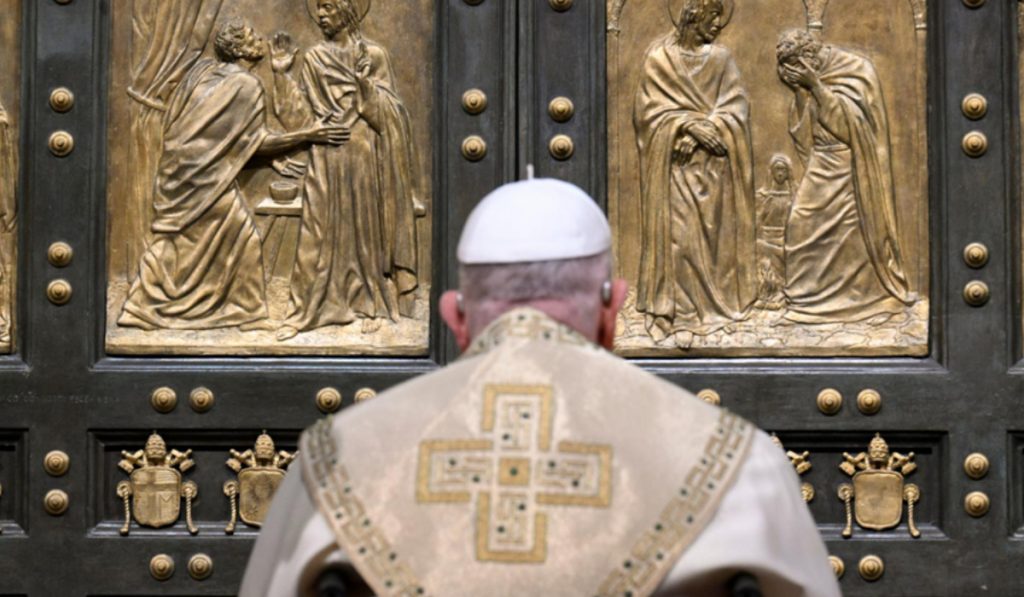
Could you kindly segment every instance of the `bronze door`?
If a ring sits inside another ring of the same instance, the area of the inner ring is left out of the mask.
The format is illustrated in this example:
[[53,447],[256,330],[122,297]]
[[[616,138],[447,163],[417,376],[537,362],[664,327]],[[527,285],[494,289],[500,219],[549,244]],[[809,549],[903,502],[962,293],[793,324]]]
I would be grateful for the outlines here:
[[617,269],[635,288],[620,321],[618,351],[639,364],[774,431],[791,455],[848,595],[932,595],[1024,593],[1014,567],[1024,526],[1024,420],[1018,420],[1022,357],[1018,7],[1009,0],[763,0],[756,3],[617,0],[297,0],[0,0],[0,363],[0,593],[15,595],[233,595],[268,500],[294,455],[298,433],[315,419],[454,360],[455,350],[432,311],[441,290],[455,285],[455,249],[462,223],[476,201],[500,183],[535,173],[570,180],[589,190],[607,210],[616,235]]

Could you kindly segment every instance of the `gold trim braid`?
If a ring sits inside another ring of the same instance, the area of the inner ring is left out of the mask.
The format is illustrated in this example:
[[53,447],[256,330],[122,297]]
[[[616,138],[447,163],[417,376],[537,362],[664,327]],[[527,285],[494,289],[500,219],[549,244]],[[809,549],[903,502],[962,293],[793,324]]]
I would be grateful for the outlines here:
[[304,437],[303,478],[319,510],[333,531],[338,544],[351,560],[363,579],[373,590],[375,594],[400,597],[424,597],[428,594],[381,531],[376,528],[350,483],[346,469],[339,463],[337,446],[332,435],[332,419],[328,418],[317,423]]
[[617,569],[610,573],[596,593],[601,596],[615,596],[632,595],[638,597],[652,594],[682,555],[711,520],[721,499],[733,482],[746,454],[756,429],[753,425],[734,414],[723,410],[714,434],[709,438],[700,461],[690,471],[672,499],[649,529],[636,542]]

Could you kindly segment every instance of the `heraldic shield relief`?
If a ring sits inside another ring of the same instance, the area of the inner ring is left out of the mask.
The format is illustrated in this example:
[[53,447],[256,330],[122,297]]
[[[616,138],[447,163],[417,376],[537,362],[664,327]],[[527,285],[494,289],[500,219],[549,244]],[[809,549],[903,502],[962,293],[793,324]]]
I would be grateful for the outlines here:
[[914,538],[920,538],[920,533],[914,521],[914,504],[920,500],[920,488],[914,483],[904,483],[905,476],[915,471],[917,466],[913,461],[915,454],[911,452],[905,456],[897,452],[890,453],[888,445],[879,433],[870,443],[868,452],[862,452],[855,456],[844,453],[844,462],[839,465],[846,474],[852,476],[853,484],[844,483],[839,487],[838,496],[844,502],[846,511],[846,524],[842,532],[844,539],[853,536],[852,521],[854,517],[859,526],[866,529],[879,531],[898,527],[902,518],[902,505],[906,500],[908,513],[908,532]]
[[225,464],[237,473],[237,479],[226,482],[223,490],[231,505],[231,520],[224,530],[228,534],[233,534],[239,517],[246,524],[253,527],[260,527],[266,518],[274,495],[285,476],[287,466],[298,456],[298,452],[292,453],[283,450],[277,451],[272,437],[264,431],[257,439],[254,448],[241,453],[235,450],[230,451],[231,457]]
[[121,481],[117,487],[117,496],[123,500],[125,520],[119,534],[127,536],[130,531],[130,524],[133,517],[139,525],[152,528],[161,528],[173,525],[178,521],[180,514],[180,503],[183,497],[186,502],[186,521],[189,532],[194,535],[199,533],[192,520],[192,501],[197,496],[198,488],[194,481],[183,482],[182,475],[195,465],[191,458],[192,450],[181,452],[172,449],[169,453],[162,437],[154,432],[147,441],[145,448],[134,453],[122,452],[123,457],[118,466],[130,475],[130,481]]

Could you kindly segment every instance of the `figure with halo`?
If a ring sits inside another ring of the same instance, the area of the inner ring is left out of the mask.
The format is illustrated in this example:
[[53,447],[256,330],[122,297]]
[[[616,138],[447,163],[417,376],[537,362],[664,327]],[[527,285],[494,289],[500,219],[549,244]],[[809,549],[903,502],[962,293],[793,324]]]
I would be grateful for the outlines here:
[[642,245],[637,307],[645,316],[647,330],[657,342],[671,335],[679,348],[688,349],[696,336],[707,336],[746,318],[756,294],[755,212],[749,98],[741,82],[740,73],[728,49],[714,43],[732,16],[732,0],[670,0],[668,4],[675,27],[672,32],[656,40],[646,53],[635,104],[634,118],[641,169]]
[[289,313],[276,338],[282,342],[302,332],[330,325],[347,325],[361,319],[362,333],[376,332],[385,321],[397,322],[402,317],[412,317],[418,284],[416,217],[426,215],[420,197],[418,169],[409,115],[396,89],[395,77],[387,49],[362,35],[362,21],[370,10],[370,0],[307,0],[310,13],[320,28],[325,40],[305,51],[296,75],[292,73],[299,50],[286,32],[277,33],[272,44],[276,115],[288,129],[299,129],[317,121],[339,123],[351,129],[351,140],[343,147],[311,147],[306,174],[298,251],[291,278]]

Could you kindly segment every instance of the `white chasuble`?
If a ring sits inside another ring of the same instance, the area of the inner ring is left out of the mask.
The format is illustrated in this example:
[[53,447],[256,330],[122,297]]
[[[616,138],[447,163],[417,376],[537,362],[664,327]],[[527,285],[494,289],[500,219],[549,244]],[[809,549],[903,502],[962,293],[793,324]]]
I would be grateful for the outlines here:
[[[413,380],[315,426],[302,437],[301,474],[290,472],[277,497],[247,570],[242,596],[308,594],[319,572],[332,563],[353,569],[369,587],[350,587],[351,593],[402,596],[539,595],[723,595],[726,582],[740,569],[760,578],[766,595],[839,595],[824,549],[785,455],[748,421],[710,405],[604,351],[537,311],[519,308],[492,324],[457,364]],[[733,554],[707,534],[719,523],[721,507],[733,510],[723,528]],[[749,467],[756,460],[758,465],[741,495],[735,495]],[[698,545],[703,544],[714,567],[702,566]]]

